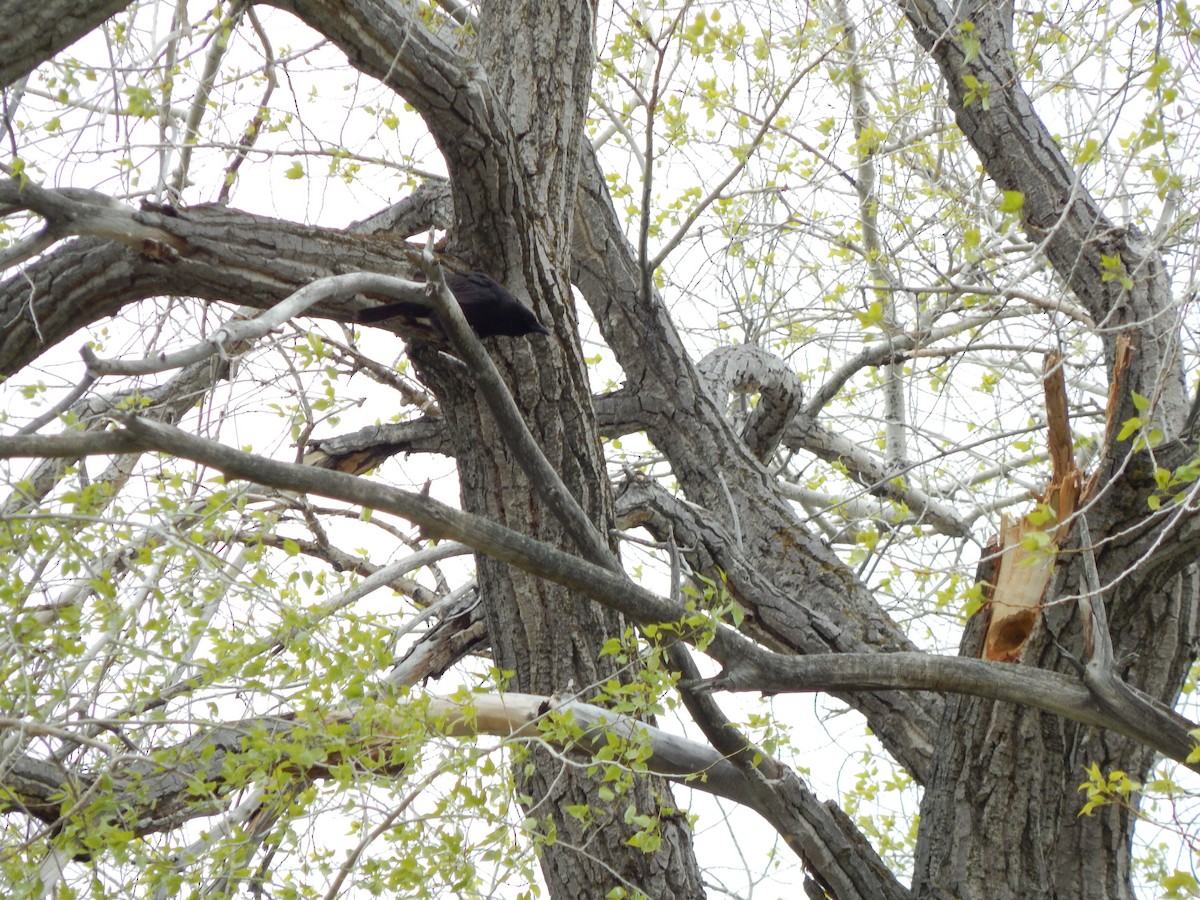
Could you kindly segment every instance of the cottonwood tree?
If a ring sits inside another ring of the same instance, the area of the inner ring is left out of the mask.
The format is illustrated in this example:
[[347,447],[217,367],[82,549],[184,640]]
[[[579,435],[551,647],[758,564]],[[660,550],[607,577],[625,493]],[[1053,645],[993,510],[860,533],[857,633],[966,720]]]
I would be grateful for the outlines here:
[[[712,793],[747,811],[747,846],[773,830],[809,897],[1132,897],[1133,834],[1143,790],[1168,794],[1193,762],[1192,722],[1173,710],[1189,678],[1197,635],[1196,441],[1187,386],[1196,254],[1195,26],[1185,4],[1037,8],[995,3],[623,5],[291,0],[216,6],[2,1],[5,161],[1,356],[9,400],[0,445],[5,468],[1,869],[17,893],[168,896],[177,893],[530,895],[539,876],[551,896],[703,897],[726,861],[695,853],[688,790]],[[855,712],[920,798],[919,825],[882,824],[851,793],[840,806],[796,773],[810,749],[783,717],[747,713],[736,697],[822,691]],[[534,309],[552,335],[476,340],[440,284],[444,269],[485,271]],[[355,327],[361,308],[398,298],[436,309],[441,333]],[[1184,895],[1196,882],[1153,854],[1139,878]],[[670,732],[669,709],[691,722],[690,739]],[[474,576],[447,561],[471,550]]]

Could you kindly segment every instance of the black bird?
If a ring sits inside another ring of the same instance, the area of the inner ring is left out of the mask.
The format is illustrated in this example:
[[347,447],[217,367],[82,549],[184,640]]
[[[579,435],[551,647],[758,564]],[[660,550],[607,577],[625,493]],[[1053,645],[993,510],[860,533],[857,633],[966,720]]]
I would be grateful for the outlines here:
[[[540,323],[534,312],[520,302],[500,284],[482,273],[470,272],[465,274],[447,273],[445,277],[446,284],[458,302],[466,320],[479,337],[516,336],[551,333]],[[420,303],[408,301],[397,301],[359,311],[358,321],[362,323],[374,323],[402,317],[417,326],[433,326],[438,333],[444,335],[433,309]]]

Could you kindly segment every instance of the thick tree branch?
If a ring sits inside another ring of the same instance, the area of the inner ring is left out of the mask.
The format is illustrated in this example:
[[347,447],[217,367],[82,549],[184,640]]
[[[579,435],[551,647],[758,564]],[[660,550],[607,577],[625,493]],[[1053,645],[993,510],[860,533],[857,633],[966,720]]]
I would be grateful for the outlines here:
[[18,0],[3,0],[0,4],[0,20],[6,24],[0,32],[0,86],[6,87],[82,37],[129,5],[129,0],[54,0],[33,4]]
[[391,206],[351,225],[348,230],[356,233],[367,234],[385,233],[397,238],[406,239],[433,229],[449,229],[453,223],[453,205],[450,185],[447,180],[428,177],[420,183],[413,192]]
[[1197,743],[1188,733],[1199,726],[1121,681],[1122,702],[1110,703],[1107,696],[1067,675],[1025,666],[921,653],[889,654],[839,654],[803,657],[772,655],[762,668],[757,660],[735,661],[733,666],[709,682],[714,689],[771,693],[897,689],[957,693],[1032,707],[1084,724],[1110,729],[1135,740],[1200,773],[1200,762],[1187,762]]
[[[91,236],[69,241],[0,285],[0,372],[10,374],[68,336],[138,300],[161,295],[189,296],[214,301],[236,297],[239,305],[267,309],[319,278],[347,273],[411,273],[411,246],[386,236],[364,236],[296,224],[217,207],[198,207],[184,211],[128,210],[133,219],[146,225],[169,246],[183,245],[183,252],[171,258]],[[350,321],[361,304],[340,299],[319,304],[311,312]]]
[[70,236],[88,236],[112,240],[167,260],[188,251],[186,243],[168,231],[139,220],[132,208],[98,192],[69,188],[49,190],[23,179],[0,180],[0,210],[6,216],[17,210],[28,210],[42,216],[46,222],[44,234],[49,239],[58,239]]
[[351,433],[311,441],[304,458],[306,464],[359,475],[374,468],[393,456],[414,453],[435,453],[449,456],[453,455],[453,448],[443,422],[436,417],[423,417],[412,421],[369,426]]
[[[1147,703],[1160,732],[1149,734],[1136,723],[1119,720],[1098,709],[1087,690],[1065,675],[1003,664],[914,653],[842,653],[798,658],[764,650],[721,624],[711,632],[684,625],[677,632],[683,640],[703,639],[708,653],[721,662],[726,671],[710,683],[715,688],[771,692],[823,690],[871,691],[892,689],[964,693],[1044,709],[1085,724],[1102,726],[1130,736],[1185,764],[1192,745],[1186,731],[1197,726],[1152,702]],[[646,624],[680,623],[689,613],[682,604],[657,596],[619,573],[587,562],[474,515],[454,509],[422,495],[405,492],[356,477],[258,457],[183,432],[166,425],[129,417],[120,436],[143,450],[163,450],[222,471],[226,475],[283,489],[317,494],[404,517],[420,525],[431,537],[455,539],[482,553],[568,587],[637,621]],[[70,436],[53,437],[0,437],[0,457],[72,455],[88,453],[85,443]]]
[[[574,240],[574,280],[585,296],[636,393],[648,436],[667,457],[689,500],[720,516],[730,532],[740,529],[745,538],[743,545],[756,568],[786,596],[805,599],[805,605],[838,614],[846,644],[828,647],[832,650],[898,649],[912,647],[871,596],[827,547],[800,525],[789,503],[773,488],[771,478],[733,430],[693,365],[658,294],[642,298],[636,253],[625,236],[593,153],[585,147]],[[891,753],[921,782],[930,772],[940,700],[910,696],[883,699],[860,694],[854,702]],[[793,631],[786,636],[789,646],[798,648],[812,637]],[[722,484],[735,499],[736,507],[730,510]]]
[[[1001,190],[1019,192],[1023,198],[1020,213],[1027,235],[1041,248],[1059,276],[1071,287],[1105,338],[1110,368],[1115,364],[1115,336],[1136,329],[1142,361],[1125,388],[1154,399],[1161,419],[1172,434],[1182,425],[1187,409],[1173,316],[1163,314],[1171,306],[1169,275],[1156,247],[1134,229],[1118,227],[1108,219],[1037,114],[1023,85],[1012,48],[1012,3],[975,0],[952,7],[943,0],[902,0],[901,5],[919,41],[940,67],[958,125],[980,157],[986,172]],[[1134,413],[1125,397],[1119,409],[1112,410],[1120,422]]]
[[[236,757],[253,751],[251,745],[264,736],[281,745],[293,741],[309,744],[317,740],[312,722],[298,722],[290,715],[241,720],[203,729],[174,748],[159,748],[155,760],[113,754],[103,773],[113,780],[104,809],[119,811],[124,824],[140,836],[173,829],[192,819],[212,815],[225,805],[230,792],[249,786],[244,782],[226,779],[226,772],[237,771]],[[653,752],[646,762],[651,771],[686,780],[698,789],[753,807],[755,803],[740,772],[710,747],[586,703],[517,694],[475,697],[467,704],[434,698],[428,704],[425,719],[433,732],[458,737],[476,737],[484,733],[506,738],[546,740],[538,726],[551,712],[569,717],[580,729],[578,736],[562,749],[577,747],[591,753],[605,747],[610,729],[626,740],[648,741]],[[87,815],[68,797],[86,796],[98,773],[76,774],[35,758],[14,754],[0,777],[0,809],[23,811],[49,824],[70,821],[71,815]],[[410,738],[411,727],[399,721],[391,731],[373,719],[374,734],[358,733],[355,709],[330,713],[324,724],[351,728],[350,742],[363,744],[359,760],[376,760],[375,775],[402,775],[405,765],[389,765],[389,740],[403,747]],[[304,780],[327,777],[345,752],[339,745],[330,757],[294,775]],[[207,783],[213,803],[197,803],[192,785]],[[0,731],[16,727],[29,734],[25,723],[0,721]]]
[[[116,757],[99,772],[79,774],[22,754],[11,756],[0,779],[0,810],[24,812],[50,825],[77,824],[85,817],[119,822],[139,836],[171,830],[193,819],[210,816],[226,807],[233,792],[251,786],[247,781],[227,778],[229,772],[254,771],[237,765],[243,755],[261,754],[263,737],[280,746],[319,746],[321,730],[345,734],[327,754],[292,775],[297,783],[328,778],[343,758],[346,743],[357,746],[360,763],[370,760],[375,777],[404,776],[405,764],[388,761],[407,758],[412,735],[411,712],[401,710],[390,728],[375,713],[369,733],[358,728],[355,709],[332,712],[317,730],[311,721],[298,722],[291,716],[259,717],[205,728],[173,748],[159,748],[155,759]],[[741,771],[711,747],[588,703],[533,695],[508,693],[475,696],[465,703],[433,697],[418,704],[424,726],[432,733],[471,739],[484,735],[547,743],[568,754],[609,751],[612,736],[650,748],[642,761],[648,770],[678,780],[695,789],[744,805],[772,818],[760,805],[760,794]],[[836,810],[820,802],[791,774],[791,790],[775,796],[775,805],[788,804],[806,832],[796,841],[807,848],[838,885],[853,886],[855,894],[901,898],[908,895],[869,848],[857,839],[851,822],[839,820]],[[98,813],[80,807],[69,798],[86,796],[101,773],[110,783]],[[542,729],[548,717],[570,723],[574,737],[562,737],[560,728]],[[205,784],[211,800],[198,804],[193,788]]]

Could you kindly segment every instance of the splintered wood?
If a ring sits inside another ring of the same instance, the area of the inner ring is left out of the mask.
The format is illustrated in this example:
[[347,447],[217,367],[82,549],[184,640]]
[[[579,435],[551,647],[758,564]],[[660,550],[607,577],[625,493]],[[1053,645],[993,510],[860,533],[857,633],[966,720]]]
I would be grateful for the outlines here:
[[1061,354],[1047,354],[1044,361],[1043,383],[1048,426],[1048,449],[1052,464],[1052,478],[1035,511],[1014,522],[1003,519],[999,541],[1000,563],[988,610],[990,618],[982,653],[984,660],[1013,661],[1018,658],[1035,625],[1042,598],[1051,577],[1060,543],[1067,533],[1069,520],[1078,504],[1081,476],[1074,463],[1067,400]]

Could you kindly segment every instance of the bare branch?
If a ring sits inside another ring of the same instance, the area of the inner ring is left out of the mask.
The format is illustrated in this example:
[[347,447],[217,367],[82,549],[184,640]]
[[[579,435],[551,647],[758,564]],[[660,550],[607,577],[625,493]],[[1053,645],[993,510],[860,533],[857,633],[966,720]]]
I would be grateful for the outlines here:
[[709,683],[712,689],[772,693],[827,691],[853,691],[893,689],[950,692],[1033,707],[1087,725],[1105,727],[1140,742],[1200,773],[1200,761],[1188,762],[1196,745],[1189,732],[1199,726],[1120,681],[1123,701],[1106,704],[1103,692],[1059,673],[1012,664],[930,654],[901,652],[892,654],[839,654],[805,657],[771,655],[766,665],[760,667],[757,659],[738,660]]
[[97,375],[139,375],[159,372],[194,364],[214,355],[225,356],[225,344],[250,342],[264,336],[317,303],[348,300],[361,293],[379,294],[399,299],[423,301],[425,294],[423,285],[390,276],[367,273],[350,273],[319,278],[296,291],[266,312],[250,320],[232,319],[225,322],[207,339],[183,351],[151,357],[138,361],[101,360],[86,346],[81,351],[90,372]]

